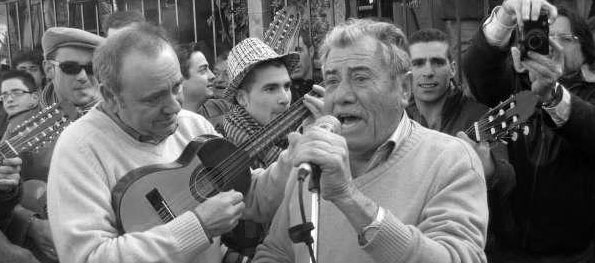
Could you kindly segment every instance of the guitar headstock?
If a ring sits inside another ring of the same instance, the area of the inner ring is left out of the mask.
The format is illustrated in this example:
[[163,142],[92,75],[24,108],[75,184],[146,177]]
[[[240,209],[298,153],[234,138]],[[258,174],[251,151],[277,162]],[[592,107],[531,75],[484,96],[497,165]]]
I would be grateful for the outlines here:
[[511,140],[515,141],[518,137],[519,133],[526,135],[529,133],[529,127],[523,124],[532,116],[535,111],[535,107],[538,101],[538,97],[529,91],[523,91],[514,94],[505,101],[501,103],[483,115],[479,121],[475,122],[473,127],[468,130],[467,135],[472,139],[478,142],[483,141],[491,142]]
[[301,17],[297,7],[289,5],[276,12],[273,20],[269,25],[263,36],[263,41],[275,50],[276,53],[281,54],[285,54],[292,51],[291,48],[296,40],[299,33],[301,22]]
[[60,133],[67,125],[75,120],[79,115],[75,106],[70,103],[65,102],[61,103],[57,103],[45,108],[16,127],[11,133],[15,135],[3,142],[1,149],[4,157],[15,156],[24,151],[36,150],[53,141],[58,137]]

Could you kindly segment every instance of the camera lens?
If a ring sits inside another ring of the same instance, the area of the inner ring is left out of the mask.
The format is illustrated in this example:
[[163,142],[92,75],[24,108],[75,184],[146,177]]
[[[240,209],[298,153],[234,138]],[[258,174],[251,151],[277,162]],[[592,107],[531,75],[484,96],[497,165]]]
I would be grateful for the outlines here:
[[527,34],[526,41],[527,47],[532,50],[537,50],[547,44],[546,39],[547,41],[547,37],[543,34],[543,32],[539,30],[532,30]]

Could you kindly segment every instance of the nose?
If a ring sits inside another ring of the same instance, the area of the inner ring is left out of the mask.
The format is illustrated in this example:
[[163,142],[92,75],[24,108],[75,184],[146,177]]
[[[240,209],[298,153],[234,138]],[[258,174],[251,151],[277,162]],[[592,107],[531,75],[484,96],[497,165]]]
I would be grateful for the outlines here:
[[434,69],[431,65],[430,63],[426,62],[420,70],[421,70],[422,75],[426,77],[430,77],[434,76]]
[[163,114],[168,115],[172,115],[178,113],[181,109],[181,103],[179,99],[179,95],[177,94],[171,94],[168,99],[165,103],[163,107]]
[[[76,76],[76,80],[83,83],[88,81],[89,79],[89,73],[87,73],[85,69],[81,69],[81,70]],[[91,73],[92,75],[92,72]]]
[[210,83],[214,82],[214,81],[216,77],[214,73],[209,69],[206,70],[208,70],[207,75],[208,73],[207,79],[208,77],[208,82]]
[[279,95],[278,98],[278,103],[282,105],[288,105],[291,100],[291,90],[289,89],[280,89],[282,90]]
[[330,91],[327,90],[326,93],[325,97],[329,96],[331,100],[335,104],[341,105],[345,105],[354,104],[356,101],[356,97],[351,84],[344,80],[342,80],[336,88]]

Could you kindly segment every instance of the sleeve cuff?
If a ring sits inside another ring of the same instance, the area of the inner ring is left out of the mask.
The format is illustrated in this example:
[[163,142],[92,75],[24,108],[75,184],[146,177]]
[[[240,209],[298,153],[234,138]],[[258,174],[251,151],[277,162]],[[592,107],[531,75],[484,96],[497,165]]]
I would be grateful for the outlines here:
[[542,107],[550,116],[553,122],[555,123],[556,127],[560,127],[564,125],[568,120],[570,115],[571,105],[571,97],[569,92],[565,87],[560,86],[562,89],[562,97],[561,101],[557,104],[551,107]]
[[413,237],[411,232],[406,225],[396,218],[387,210],[378,230],[371,240],[361,248],[368,253],[379,262],[384,262],[397,261],[402,258],[409,246]]
[[173,220],[167,224],[172,234],[176,239],[183,254],[192,254],[199,250],[201,252],[207,249],[211,244],[197,217],[190,211],[188,211]]
[[499,21],[497,17],[497,13],[501,8],[501,6],[496,6],[493,10],[489,17],[486,20],[483,25],[483,30],[486,40],[490,45],[503,48],[508,46],[513,31],[516,27],[516,25],[508,26]]

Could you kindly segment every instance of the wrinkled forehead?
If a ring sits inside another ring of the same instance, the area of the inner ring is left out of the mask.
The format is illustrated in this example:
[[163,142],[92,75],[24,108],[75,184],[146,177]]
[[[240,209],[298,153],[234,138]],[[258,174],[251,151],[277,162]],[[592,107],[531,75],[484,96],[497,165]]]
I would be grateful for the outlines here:
[[330,48],[323,65],[323,73],[329,71],[336,71],[342,68],[365,67],[372,67],[376,64],[383,64],[382,51],[378,42],[374,41],[370,42],[370,41],[361,40],[354,43],[342,46],[335,46]]

